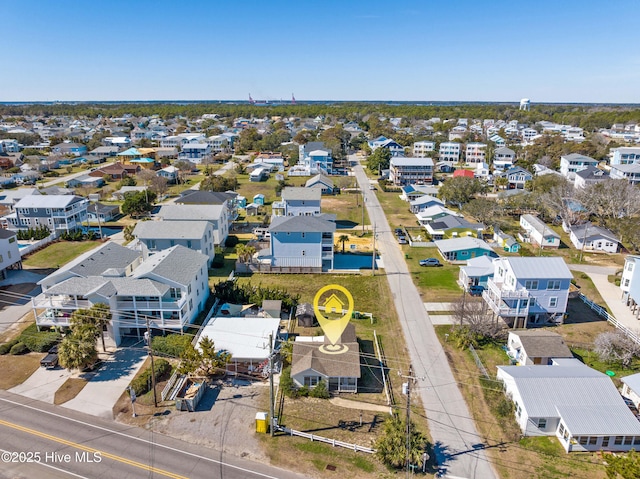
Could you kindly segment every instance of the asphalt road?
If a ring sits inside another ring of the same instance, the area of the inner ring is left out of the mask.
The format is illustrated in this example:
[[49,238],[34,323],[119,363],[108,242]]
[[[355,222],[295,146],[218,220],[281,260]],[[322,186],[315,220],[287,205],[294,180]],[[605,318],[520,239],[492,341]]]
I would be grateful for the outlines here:
[[303,476],[262,464],[241,459],[207,448],[187,443],[140,428],[118,424],[0,391],[0,478],[35,477],[69,478],[74,477],[87,478],[120,479],[145,477],[221,479],[298,479]]
[[435,443],[434,447],[438,464],[446,470],[447,477],[475,479],[494,479],[496,475],[484,451],[482,442],[466,404],[460,392],[445,355],[419,294],[412,280],[401,250],[394,236],[374,191],[369,190],[370,183],[361,165],[356,164],[353,171],[364,194],[369,217],[378,232],[377,243],[383,258],[384,268],[403,330],[415,376],[419,378],[412,389],[419,394],[427,416],[430,432]]

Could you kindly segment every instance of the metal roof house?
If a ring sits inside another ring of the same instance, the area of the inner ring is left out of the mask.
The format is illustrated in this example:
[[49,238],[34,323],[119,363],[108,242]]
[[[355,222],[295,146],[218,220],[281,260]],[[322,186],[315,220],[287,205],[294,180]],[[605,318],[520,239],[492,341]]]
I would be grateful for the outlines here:
[[617,253],[619,245],[619,239],[614,233],[607,229],[588,222],[584,224],[570,227],[570,239],[572,243],[577,249],[585,251],[598,251],[612,253]]
[[434,241],[435,244],[443,258],[447,261],[463,261],[480,256],[485,256],[496,257],[498,256],[488,243],[480,239],[472,237],[462,237],[458,238],[439,240]]
[[566,452],[579,451],[627,451],[638,448],[640,444],[640,423],[625,403],[609,376],[588,367],[576,359],[557,359],[552,361],[552,365],[508,366],[498,366],[497,379],[504,383],[505,394],[514,402],[516,419],[525,436],[556,436]]
[[522,237],[527,241],[537,245],[542,248],[559,248],[560,244],[560,235],[538,218],[530,214],[525,214],[520,216],[520,225],[526,234]]

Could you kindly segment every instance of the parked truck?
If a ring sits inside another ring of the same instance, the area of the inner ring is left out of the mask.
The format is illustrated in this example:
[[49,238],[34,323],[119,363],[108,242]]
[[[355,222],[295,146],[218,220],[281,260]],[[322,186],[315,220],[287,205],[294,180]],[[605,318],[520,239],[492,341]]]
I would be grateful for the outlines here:
[[54,369],[58,364],[58,346],[54,345],[48,352],[46,356],[40,361],[40,365],[48,369]]

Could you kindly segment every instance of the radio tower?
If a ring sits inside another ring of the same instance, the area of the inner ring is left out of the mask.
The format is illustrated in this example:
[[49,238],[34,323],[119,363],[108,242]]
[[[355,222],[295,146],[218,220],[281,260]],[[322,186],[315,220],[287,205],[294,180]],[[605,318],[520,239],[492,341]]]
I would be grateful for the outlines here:
[[256,104],[255,103],[255,101],[251,96],[249,92],[249,103],[252,105]]
[[292,97],[291,104],[295,105],[296,104],[296,100],[294,95],[292,92]]

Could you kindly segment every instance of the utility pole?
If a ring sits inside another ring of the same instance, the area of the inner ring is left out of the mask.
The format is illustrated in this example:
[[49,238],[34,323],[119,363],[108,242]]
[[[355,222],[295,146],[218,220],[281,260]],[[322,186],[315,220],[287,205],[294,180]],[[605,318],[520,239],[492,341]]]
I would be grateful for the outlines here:
[[585,245],[587,234],[589,228],[589,224],[588,221],[585,225],[585,229],[583,235],[581,248],[579,258],[579,263],[583,262],[582,261]]
[[411,401],[411,383],[416,379],[413,375],[413,370],[411,364],[407,375],[400,374],[400,376],[407,379],[407,383],[406,393],[407,397],[406,414],[406,476],[408,479],[410,473],[411,451],[411,425],[410,421]]
[[373,229],[373,246],[372,265],[372,275],[375,276],[375,271],[376,251],[376,247],[375,243],[376,237],[376,225],[374,222]]
[[146,316],[146,323],[147,335],[149,339],[148,349],[151,360],[151,370],[152,368],[151,376],[153,393],[154,401],[154,408],[158,406],[157,400],[156,385],[155,371],[154,362],[154,358],[151,343],[152,345],[151,337],[149,316]]
[[269,336],[269,345],[270,349],[269,360],[269,369],[270,397],[270,433],[271,437],[274,437],[274,423],[275,425],[274,416],[274,390],[273,367],[273,338],[272,332]]
[[363,189],[362,192],[363,199],[362,204],[362,232],[364,236],[364,214],[365,210],[364,205],[365,207],[365,202],[366,198],[365,197],[365,193]]

